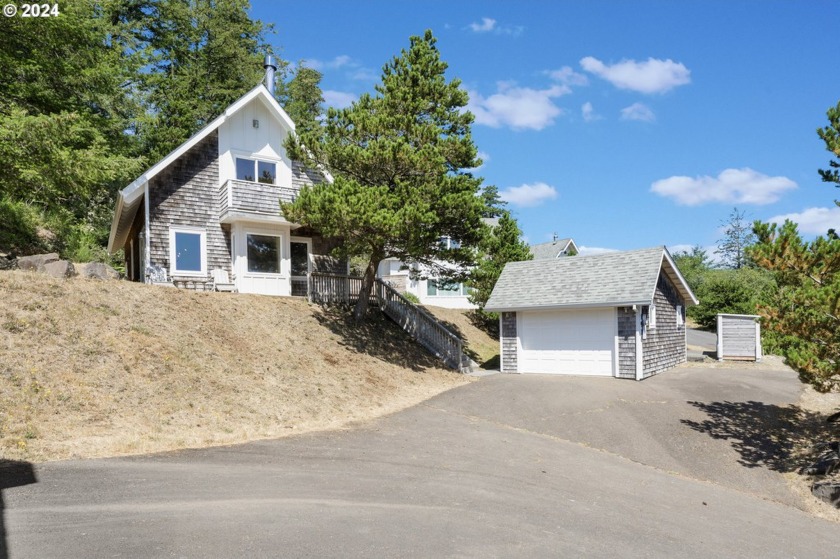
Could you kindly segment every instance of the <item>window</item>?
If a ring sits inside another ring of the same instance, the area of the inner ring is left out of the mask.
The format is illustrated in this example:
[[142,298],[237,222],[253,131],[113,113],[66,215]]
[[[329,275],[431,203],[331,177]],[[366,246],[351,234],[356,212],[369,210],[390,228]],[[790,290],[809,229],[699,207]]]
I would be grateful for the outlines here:
[[242,158],[236,158],[236,179],[245,181],[258,182],[268,184],[275,184],[276,178],[276,164],[271,162]]
[[431,279],[427,281],[427,296],[460,296],[467,295],[469,289],[462,283],[448,283],[438,282]]
[[654,329],[656,328],[656,309],[655,305],[651,305],[649,311],[649,329],[653,330]]
[[684,322],[683,309],[682,305],[677,305],[676,310],[676,323],[678,327],[684,326]]
[[201,276],[206,275],[206,235],[204,230],[188,228],[171,228],[170,233],[170,275],[186,275]]
[[276,236],[247,234],[247,266],[248,272],[255,273],[268,273],[279,274],[281,269],[280,264],[280,244],[281,238]]
[[304,242],[296,242],[294,241],[290,243],[291,271],[291,276],[306,276],[309,271],[309,266],[308,243]]

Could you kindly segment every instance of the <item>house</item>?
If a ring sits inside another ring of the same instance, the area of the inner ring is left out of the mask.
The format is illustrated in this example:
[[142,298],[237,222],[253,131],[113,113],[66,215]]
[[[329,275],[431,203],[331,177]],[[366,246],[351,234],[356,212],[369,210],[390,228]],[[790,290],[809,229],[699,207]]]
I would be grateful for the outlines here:
[[274,98],[274,62],[266,56],[266,85],[259,84],[231,105],[219,116],[119,192],[108,244],[109,253],[124,249],[127,278],[144,282],[150,272],[163,270],[176,286],[202,290],[211,285],[212,270],[227,270],[239,292],[273,295],[306,295],[308,272],[347,273],[346,264],[328,255],[336,243],[287,220],[279,213],[279,200],[292,201],[302,186],[326,178],[290,159],[282,144],[296,126]]
[[665,246],[642,250],[507,263],[484,309],[500,313],[500,339],[501,371],[507,373],[541,373],[608,376],[641,380],[686,361],[685,312],[687,306],[698,304],[696,299]]
[[564,256],[575,255],[579,254],[579,249],[571,238],[558,239],[555,234],[553,241],[530,246],[530,250],[534,260],[550,259],[557,258]]
[[[381,261],[377,270],[377,276],[390,284],[401,293],[409,293],[417,297],[421,304],[425,305],[456,309],[474,309],[478,306],[470,302],[468,288],[464,282],[444,282],[431,271],[417,263],[407,264],[396,258],[388,258]],[[458,241],[447,237],[442,237],[440,241],[444,248],[458,248]],[[483,223],[490,227],[498,226],[498,218],[482,218]]]

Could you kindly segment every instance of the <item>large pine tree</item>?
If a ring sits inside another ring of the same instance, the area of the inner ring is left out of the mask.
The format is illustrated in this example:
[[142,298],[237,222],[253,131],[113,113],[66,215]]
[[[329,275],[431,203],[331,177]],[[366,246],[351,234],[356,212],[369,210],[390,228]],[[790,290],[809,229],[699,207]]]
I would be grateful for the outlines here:
[[[294,203],[283,205],[282,210],[290,220],[310,226],[329,236],[342,237],[344,256],[364,256],[366,263],[361,297],[353,313],[357,321],[363,320],[379,261],[389,257],[421,264],[434,273],[458,279],[474,261],[474,249],[481,237],[483,204],[478,196],[480,181],[468,172],[477,165],[477,151],[469,133],[473,115],[463,110],[469,99],[459,80],[445,80],[446,63],[442,61],[432,33],[428,30],[424,36],[410,37],[410,47],[385,65],[375,95],[364,94],[349,108],[338,110],[329,108],[322,131],[304,132],[289,146],[293,156],[328,170],[334,177],[334,183],[304,188]],[[459,248],[448,248],[440,242],[441,236],[461,241]]]

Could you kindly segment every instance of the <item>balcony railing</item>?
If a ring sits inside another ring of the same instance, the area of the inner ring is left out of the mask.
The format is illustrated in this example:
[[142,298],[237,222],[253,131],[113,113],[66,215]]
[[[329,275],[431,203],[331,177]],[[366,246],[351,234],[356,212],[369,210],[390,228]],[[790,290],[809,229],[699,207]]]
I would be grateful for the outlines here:
[[231,179],[222,184],[218,193],[218,201],[220,221],[224,222],[229,220],[234,214],[250,214],[255,216],[280,218],[279,201],[289,202],[293,201],[297,194],[297,189],[281,186]]

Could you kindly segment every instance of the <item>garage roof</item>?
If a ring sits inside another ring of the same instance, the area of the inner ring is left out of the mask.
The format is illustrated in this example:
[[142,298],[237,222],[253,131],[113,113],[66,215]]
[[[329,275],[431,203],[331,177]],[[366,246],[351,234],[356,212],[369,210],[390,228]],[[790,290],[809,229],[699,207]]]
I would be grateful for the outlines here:
[[484,309],[495,312],[534,309],[544,309],[648,305],[652,303],[660,271],[666,274],[681,295],[686,305],[698,304],[697,299],[680,273],[666,248],[662,246],[648,249],[552,259],[507,263]]

